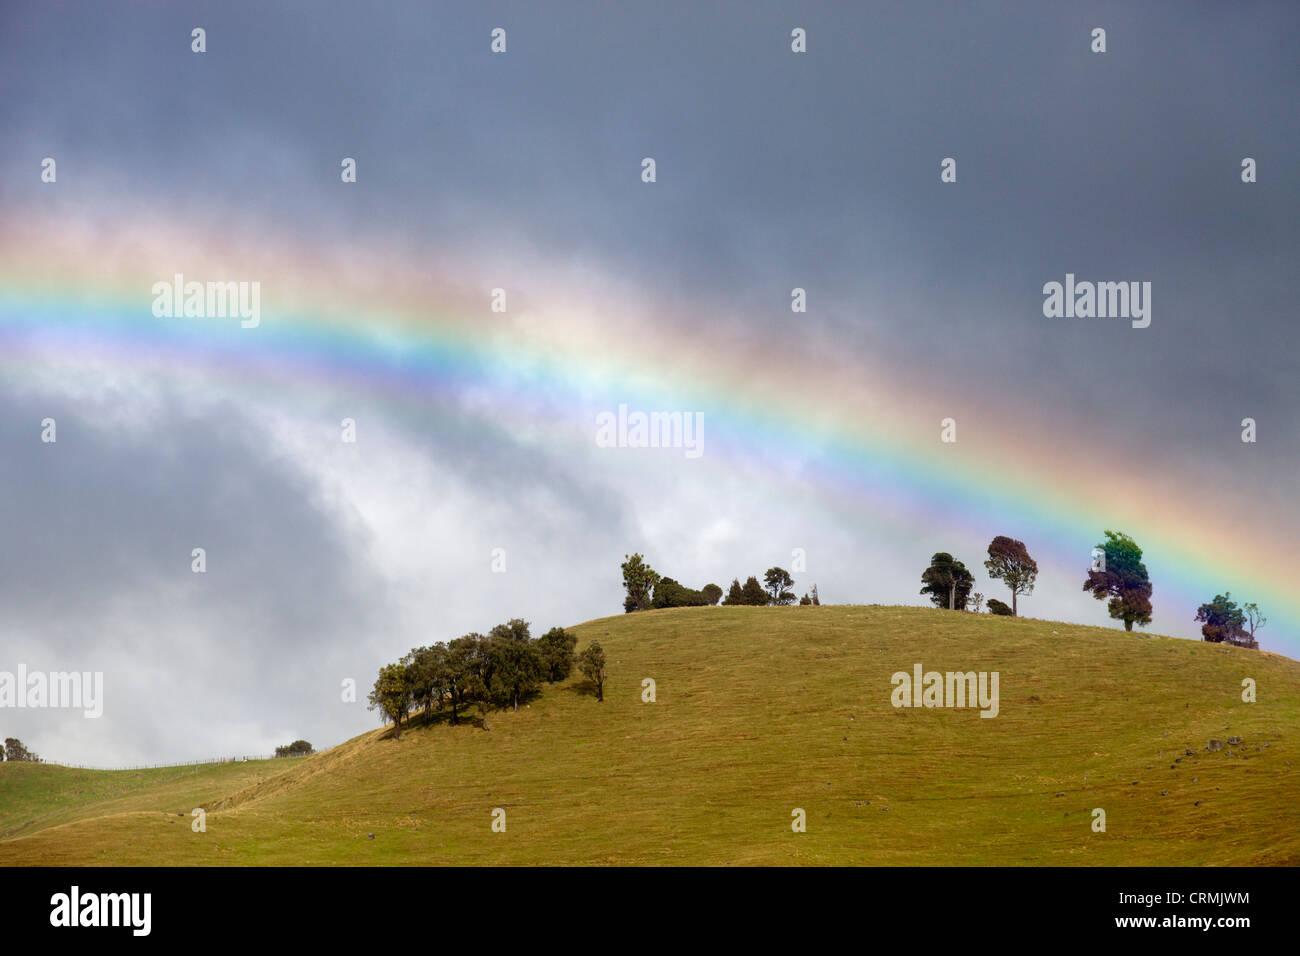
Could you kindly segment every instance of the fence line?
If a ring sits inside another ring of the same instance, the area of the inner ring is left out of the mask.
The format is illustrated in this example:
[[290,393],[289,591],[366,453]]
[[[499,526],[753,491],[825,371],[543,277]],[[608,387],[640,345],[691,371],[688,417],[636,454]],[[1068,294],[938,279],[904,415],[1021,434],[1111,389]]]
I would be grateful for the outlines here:
[[291,759],[295,757],[307,756],[311,754],[292,754],[277,758],[276,754],[272,754],[219,757],[187,761],[183,761],[148,765],[136,765],[113,767],[61,763],[45,761],[53,766],[60,766],[72,769],[81,769],[103,771],[129,771],[136,770],[232,763],[260,760],[281,759]]

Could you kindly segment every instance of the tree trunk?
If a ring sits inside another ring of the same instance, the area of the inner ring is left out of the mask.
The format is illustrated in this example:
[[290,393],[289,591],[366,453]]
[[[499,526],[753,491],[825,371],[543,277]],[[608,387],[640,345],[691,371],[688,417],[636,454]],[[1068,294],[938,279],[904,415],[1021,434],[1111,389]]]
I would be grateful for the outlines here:
[[1131,632],[1133,623],[1132,619],[1125,618],[1124,622],[1126,631]]
[[1012,608],[1013,612],[1013,616],[1017,616],[1017,594],[1015,590],[1013,590],[1012,595],[1013,601]]
[[955,610],[955,583],[950,585],[950,591],[949,610]]

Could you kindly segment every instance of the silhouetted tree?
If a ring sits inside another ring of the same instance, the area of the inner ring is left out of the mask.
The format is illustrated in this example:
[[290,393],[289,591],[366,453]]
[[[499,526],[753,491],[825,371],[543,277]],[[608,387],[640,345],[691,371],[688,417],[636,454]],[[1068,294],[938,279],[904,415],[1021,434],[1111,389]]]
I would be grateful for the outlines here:
[[1096,600],[1108,599],[1108,610],[1111,618],[1124,621],[1125,631],[1131,631],[1134,623],[1146,626],[1151,621],[1152,607],[1150,599],[1153,591],[1146,569],[1141,560],[1143,550],[1126,534],[1105,530],[1106,541],[1097,545],[1095,549],[1104,553],[1103,569],[1091,568],[1081,589],[1092,592]]
[[708,605],[717,606],[723,595],[722,588],[713,583],[708,583],[701,591]]
[[788,605],[794,601],[795,595],[789,589],[794,583],[792,578],[786,570],[778,567],[773,567],[766,570],[764,579],[766,590],[770,597],[770,603],[780,605]]
[[754,576],[749,576],[742,590],[743,604],[754,606],[766,606],[769,602],[769,596],[767,592]]
[[525,643],[531,640],[529,623],[516,617],[503,624],[497,625],[490,630],[489,636]]
[[280,758],[309,755],[315,752],[313,747],[309,742],[300,739],[295,741],[288,745],[276,747],[275,757]]
[[1246,616],[1230,598],[1230,592],[1215,596],[1212,601],[1199,606],[1194,620],[1202,623],[1202,634],[1205,641],[1217,643],[1227,642],[1240,643],[1249,636],[1245,630]]
[[697,606],[703,606],[708,602],[702,592],[685,587],[675,580],[668,577],[662,577],[655,586],[653,599],[650,606],[657,609],[662,608]]
[[731,606],[742,605],[746,603],[743,589],[739,582],[738,578],[733,578],[733,581],[728,591],[726,598],[723,602],[724,605]]
[[984,563],[990,578],[1002,580],[1010,589],[1012,598],[1011,606],[1013,616],[1018,613],[1017,598],[1020,594],[1032,594],[1038,570],[1036,563],[1029,554],[1023,542],[1004,536],[996,536],[988,546],[988,558]]
[[1258,643],[1255,637],[1256,630],[1263,627],[1268,620],[1261,612],[1257,604],[1251,602],[1243,605],[1242,609],[1247,621],[1247,632],[1249,636],[1250,642],[1247,646],[1258,648]]
[[40,757],[34,752],[30,750],[17,738],[11,737],[4,740],[4,756],[6,760],[17,762],[41,762]]
[[922,573],[923,586],[919,593],[928,595],[936,607],[965,611],[968,597],[973,585],[973,577],[963,563],[955,559],[948,553],[941,552],[933,554],[930,566]]
[[812,604],[815,606],[820,606],[820,603],[817,585],[814,583],[811,592]]
[[660,577],[644,560],[640,552],[629,557],[625,555],[625,561],[621,566],[626,594],[624,606],[626,612],[647,609],[650,605],[652,592]]
[[1012,608],[999,600],[995,599],[989,599],[987,603],[989,614],[1004,616],[1014,616]]

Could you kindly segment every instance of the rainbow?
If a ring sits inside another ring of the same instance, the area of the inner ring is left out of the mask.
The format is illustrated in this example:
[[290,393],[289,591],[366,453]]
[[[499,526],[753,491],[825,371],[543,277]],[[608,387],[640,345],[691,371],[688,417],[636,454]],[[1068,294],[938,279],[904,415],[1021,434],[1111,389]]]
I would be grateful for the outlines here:
[[[60,225],[28,226],[34,217],[11,216],[0,237],[0,377],[22,384],[54,356],[193,382],[275,402],[300,391],[320,405],[352,389],[415,421],[468,393],[486,397],[482,426],[553,443],[591,444],[595,413],[625,402],[642,407],[700,410],[708,423],[707,456],[718,466],[787,489],[810,482],[820,507],[840,521],[912,530],[935,523],[980,534],[992,526],[1026,540],[1039,558],[1083,569],[1104,528],[1123,529],[1141,543],[1155,587],[1155,632],[1195,633],[1189,609],[1224,589],[1260,604],[1270,616],[1264,646],[1300,657],[1300,595],[1270,514],[1208,475],[1181,475],[1157,459],[1127,456],[1097,427],[1048,427],[1022,419],[1010,398],[986,386],[964,388],[958,409],[913,361],[907,370],[882,360],[851,361],[812,341],[756,342],[739,333],[740,318],[723,314],[704,321],[681,306],[671,311],[601,277],[540,272],[535,263],[510,267],[509,312],[490,312],[491,277],[445,251],[331,249],[280,235],[229,241],[210,229],[185,232],[155,220],[119,230],[64,218]],[[238,320],[158,318],[151,313],[151,286],[177,273],[217,280],[260,280],[263,321],[258,329],[241,329]],[[939,441],[941,419],[956,418],[958,442]],[[1170,621],[1169,606],[1187,621]]]

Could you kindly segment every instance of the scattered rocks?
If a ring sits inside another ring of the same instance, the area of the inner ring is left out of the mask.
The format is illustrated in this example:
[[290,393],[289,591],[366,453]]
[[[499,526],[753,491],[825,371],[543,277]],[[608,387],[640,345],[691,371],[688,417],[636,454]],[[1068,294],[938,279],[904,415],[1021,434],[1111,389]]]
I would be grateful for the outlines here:
[[1171,792],[1168,790],[1164,790],[1162,791],[1161,792],[1161,796],[1165,796],[1169,794]]
[[1206,749],[1211,752],[1217,752],[1223,749],[1223,742],[1216,738],[1211,738],[1208,742]]
[[367,839],[370,840],[374,840],[375,838],[375,834],[371,833],[367,835]]
[[1227,744],[1234,746],[1242,744],[1242,738],[1238,736],[1231,736],[1227,738]]
[[1185,756],[1193,756],[1195,755],[1195,751],[1191,750],[1192,749],[1189,749],[1185,750]]

